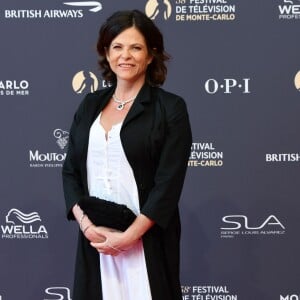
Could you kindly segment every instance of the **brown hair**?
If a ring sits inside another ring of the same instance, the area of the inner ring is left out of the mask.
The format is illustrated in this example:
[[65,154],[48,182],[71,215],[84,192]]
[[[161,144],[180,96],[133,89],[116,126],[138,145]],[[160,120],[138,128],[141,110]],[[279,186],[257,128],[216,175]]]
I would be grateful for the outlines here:
[[160,31],[150,18],[148,18],[145,14],[138,10],[134,10],[130,11],[119,11],[110,16],[101,27],[97,44],[97,51],[100,56],[99,63],[102,73],[104,79],[111,83],[116,83],[116,76],[111,69],[106,58],[106,51],[109,47],[113,39],[123,31],[131,27],[135,27],[144,37],[147,47],[149,53],[153,58],[147,69],[146,79],[149,84],[155,86],[159,86],[163,84],[166,78],[167,70],[165,63],[170,57],[164,50],[164,46],[163,37]]

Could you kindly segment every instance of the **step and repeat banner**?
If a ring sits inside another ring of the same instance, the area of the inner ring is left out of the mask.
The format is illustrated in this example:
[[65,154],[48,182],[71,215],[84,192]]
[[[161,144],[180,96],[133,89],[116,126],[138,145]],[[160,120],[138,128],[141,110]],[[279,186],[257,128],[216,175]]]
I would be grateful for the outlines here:
[[75,111],[85,94],[106,86],[97,65],[96,42],[100,25],[113,11],[136,8],[143,11],[154,20],[164,34],[166,48],[173,58],[168,65],[169,73],[164,88],[181,96],[187,101],[193,132],[193,139],[186,181],[180,204],[182,223],[181,279],[183,300],[300,300],[300,140],[299,136],[300,126],[300,0],[134,0],[122,1],[108,0],[67,2],[63,0],[0,0],[0,137],[1,143],[0,266],[0,300],[71,300],[76,241],[78,228],[77,223],[66,221],[61,179],[61,171],[66,153],[70,125]]

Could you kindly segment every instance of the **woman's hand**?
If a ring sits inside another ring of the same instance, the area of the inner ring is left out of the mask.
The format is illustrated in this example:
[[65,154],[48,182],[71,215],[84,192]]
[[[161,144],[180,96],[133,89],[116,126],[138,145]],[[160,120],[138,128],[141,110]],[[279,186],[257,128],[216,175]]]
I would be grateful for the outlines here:
[[101,242],[97,242],[91,241],[91,246],[97,249],[98,252],[108,255],[112,255],[114,256],[118,255],[124,251],[128,250],[134,246],[141,238],[145,232],[151,228],[154,224],[154,222],[143,214],[140,214],[131,225],[127,229],[127,230],[123,232],[115,230],[110,228],[102,227],[97,227],[97,232],[105,238],[105,240]]
[[105,242],[106,238],[103,234],[103,232],[100,227],[94,226],[96,225],[90,224],[86,230],[85,229],[84,235],[90,242],[99,243]]
[[104,240],[97,242],[92,241],[90,245],[97,249],[97,251],[103,254],[115,256],[129,249],[138,241],[134,239],[135,238],[129,236],[126,232],[122,232],[118,231],[108,228],[102,227],[98,227],[98,233],[101,234],[104,238]]

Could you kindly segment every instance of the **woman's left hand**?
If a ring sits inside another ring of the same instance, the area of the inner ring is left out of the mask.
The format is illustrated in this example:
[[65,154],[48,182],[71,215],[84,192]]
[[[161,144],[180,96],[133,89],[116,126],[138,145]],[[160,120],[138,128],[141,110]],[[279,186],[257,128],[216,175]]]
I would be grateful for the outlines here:
[[105,229],[102,227],[101,233],[106,239],[105,241],[100,243],[96,243],[92,242],[91,245],[92,246],[97,249],[97,251],[103,254],[109,255],[116,256],[125,251],[131,248],[131,247],[138,241],[131,238],[124,232],[116,231],[112,229]]
[[97,227],[98,233],[107,239],[103,242],[97,243],[91,242],[91,246],[92,246],[98,250],[98,252],[108,255],[112,255],[115,256],[131,248],[140,240],[144,233],[148,230],[154,225],[154,221],[153,221],[144,215],[140,213],[135,220],[127,229],[127,230],[123,232],[114,230],[114,229],[103,227]]

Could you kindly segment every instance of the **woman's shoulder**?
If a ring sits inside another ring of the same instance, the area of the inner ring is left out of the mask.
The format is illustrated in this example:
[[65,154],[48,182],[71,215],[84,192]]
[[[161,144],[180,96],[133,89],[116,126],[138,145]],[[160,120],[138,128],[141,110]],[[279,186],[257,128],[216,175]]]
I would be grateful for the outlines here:
[[186,106],[186,103],[183,97],[179,95],[169,91],[163,88],[159,87],[154,87],[155,91],[158,96],[158,97],[161,102],[166,108],[184,107]]
[[106,98],[104,97],[108,95],[113,92],[114,87],[113,86],[109,86],[111,87],[108,87],[98,90],[97,91],[86,94],[85,99],[84,97],[83,101],[88,102],[94,101],[96,100],[100,101]]
[[81,116],[87,114],[88,114],[96,109],[101,105],[102,101],[105,101],[113,91],[113,87],[107,87],[109,88],[104,88],[91,93],[86,94],[81,102],[78,107],[76,113],[77,116]]

